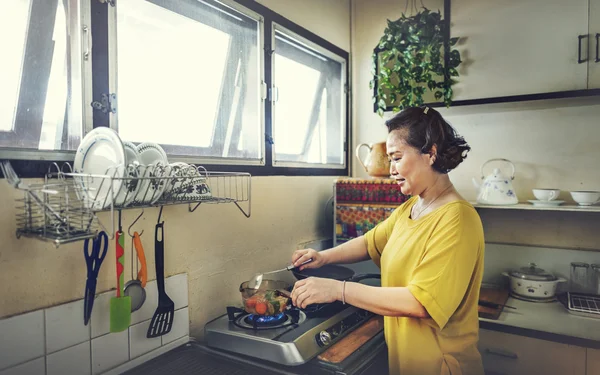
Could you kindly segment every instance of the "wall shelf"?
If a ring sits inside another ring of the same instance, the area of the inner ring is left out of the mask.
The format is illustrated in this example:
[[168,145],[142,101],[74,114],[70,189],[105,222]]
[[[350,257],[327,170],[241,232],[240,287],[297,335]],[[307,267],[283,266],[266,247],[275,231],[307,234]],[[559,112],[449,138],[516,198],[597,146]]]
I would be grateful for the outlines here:
[[535,206],[529,203],[520,203],[512,205],[490,205],[482,204],[475,202],[470,202],[475,208],[480,209],[494,209],[517,210],[547,211],[579,212],[596,212],[600,213],[600,206],[595,205],[589,206],[584,206],[563,204],[558,206],[552,206],[548,207],[544,206]]

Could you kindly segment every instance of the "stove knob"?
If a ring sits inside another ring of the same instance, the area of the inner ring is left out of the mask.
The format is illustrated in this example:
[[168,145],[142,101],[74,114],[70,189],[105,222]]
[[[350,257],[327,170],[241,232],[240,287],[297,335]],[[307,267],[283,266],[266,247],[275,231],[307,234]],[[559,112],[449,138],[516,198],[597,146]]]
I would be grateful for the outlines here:
[[319,345],[322,346],[327,346],[331,344],[332,338],[330,334],[326,331],[321,331],[317,340]]

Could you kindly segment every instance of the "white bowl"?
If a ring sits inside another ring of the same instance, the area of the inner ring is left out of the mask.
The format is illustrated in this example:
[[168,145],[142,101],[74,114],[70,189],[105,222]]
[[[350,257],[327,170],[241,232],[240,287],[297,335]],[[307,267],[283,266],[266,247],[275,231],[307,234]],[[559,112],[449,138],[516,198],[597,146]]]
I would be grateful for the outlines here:
[[542,201],[550,201],[554,200],[558,198],[560,194],[560,189],[553,189],[535,188],[537,189],[533,189],[533,193],[537,200]]
[[600,200],[600,192],[596,191],[572,191],[570,193],[572,197],[575,202],[582,206],[588,206],[592,205]]

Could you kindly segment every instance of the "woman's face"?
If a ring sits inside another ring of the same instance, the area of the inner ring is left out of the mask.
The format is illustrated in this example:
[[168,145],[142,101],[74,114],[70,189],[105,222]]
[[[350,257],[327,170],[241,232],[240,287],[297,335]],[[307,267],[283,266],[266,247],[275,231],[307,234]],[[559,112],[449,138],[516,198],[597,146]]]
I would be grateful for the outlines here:
[[386,147],[388,155],[390,159],[390,173],[400,186],[402,193],[406,195],[417,195],[421,194],[434,178],[434,171],[431,166],[433,162],[432,157],[428,154],[423,154],[417,149],[409,145],[404,141],[407,130],[394,130],[388,134]]

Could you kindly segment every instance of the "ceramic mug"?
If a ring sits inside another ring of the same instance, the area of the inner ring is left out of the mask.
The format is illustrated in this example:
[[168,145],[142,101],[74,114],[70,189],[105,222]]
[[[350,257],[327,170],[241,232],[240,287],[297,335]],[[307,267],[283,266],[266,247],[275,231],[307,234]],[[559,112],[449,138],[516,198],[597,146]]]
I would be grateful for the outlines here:
[[533,193],[536,199],[540,201],[552,201],[558,198],[560,194],[560,189],[551,189],[535,188],[537,189],[533,189]]

